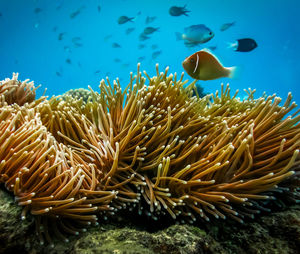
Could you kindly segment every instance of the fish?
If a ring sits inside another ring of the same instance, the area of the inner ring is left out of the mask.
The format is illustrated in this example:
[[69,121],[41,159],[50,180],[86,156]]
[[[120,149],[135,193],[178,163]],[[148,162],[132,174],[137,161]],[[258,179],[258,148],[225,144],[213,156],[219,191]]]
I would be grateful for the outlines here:
[[84,6],[81,7],[75,11],[70,14],[70,18],[73,19],[81,13],[81,11],[86,7]]
[[237,67],[224,67],[216,57],[212,53],[205,49],[203,49],[193,54],[185,59],[182,63],[183,68],[184,68],[188,75],[195,79],[200,80],[212,80],[225,77],[233,78],[235,74]]
[[184,40],[186,46],[190,47],[207,42],[213,38],[214,37],[214,33],[208,27],[203,24],[198,24],[200,25],[193,25],[184,28],[184,32],[182,33],[177,32],[175,33],[177,40]]
[[212,51],[216,50],[217,48],[217,46],[209,46],[208,49]]
[[141,41],[145,41],[146,40],[151,38],[143,33],[142,32],[139,36],[139,40]]
[[147,16],[145,22],[147,24],[152,23],[157,17],[156,16],[152,16],[151,18],[151,16]]
[[196,96],[200,98],[202,98],[206,95],[208,94],[204,92],[204,90],[203,86],[202,86],[198,83],[196,83],[194,88],[193,91],[192,96]]
[[142,49],[146,47],[146,45],[144,44],[139,44],[138,47],[138,49]]
[[74,42],[74,46],[77,47],[82,47],[83,45],[83,44],[78,42]]
[[60,34],[59,32],[58,39],[59,40],[63,40],[64,36],[66,33],[65,32],[61,32]]
[[61,72],[57,71],[56,70],[56,74],[59,78],[60,77],[62,76]]
[[236,42],[232,43],[229,43],[229,48],[231,48],[235,50],[236,51],[243,52],[247,52],[251,51],[257,47],[258,46],[255,40],[250,38],[246,38],[242,39],[238,39]]
[[228,29],[235,24],[235,20],[234,22],[228,23],[223,24],[220,28],[220,31],[224,31]]
[[104,41],[108,41],[111,37],[112,39],[112,35],[110,34],[104,37]]
[[121,45],[117,44],[119,43],[114,42],[113,44],[112,42],[112,47],[115,48],[121,48]]
[[58,28],[57,26],[54,26],[52,30],[54,32],[56,32]]
[[153,33],[157,31],[158,31],[159,28],[149,27],[147,27],[145,28],[143,33],[146,35],[152,34]]
[[120,24],[124,24],[128,22],[133,22],[135,19],[135,17],[120,16],[118,19],[117,23],[118,21],[118,24],[122,25]]
[[102,12],[101,11],[101,6],[99,5],[98,4],[97,9],[98,13]]
[[35,8],[34,11],[35,14],[37,14],[41,12],[43,10],[40,8]]
[[136,29],[132,27],[127,29],[126,30],[125,32],[127,35],[131,33]]
[[158,45],[154,44],[150,47],[153,49],[153,50],[158,48]]
[[190,11],[186,9],[186,5],[182,6],[184,7],[174,6],[170,7],[169,12],[170,15],[173,16],[179,16],[183,15],[188,16],[188,14],[186,13],[190,12]]
[[73,37],[72,40],[73,43],[79,42],[81,39],[80,37]]
[[71,60],[72,59],[68,58],[66,59],[66,63],[71,64]]
[[144,56],[140,56],[142,57],[138,57],[138,62],[143,62],[141,61],[145,60],[146,57]]
[[162,52],[163,51],[154,51],[152,54],[152,59],[156,59]]
[[122,61],[120,60],[122,59],[116,58],[115,57],[114,62],[118,63]]
[[93,73],[95,74],[99,74],[101,71],[102,70],[97,70]]

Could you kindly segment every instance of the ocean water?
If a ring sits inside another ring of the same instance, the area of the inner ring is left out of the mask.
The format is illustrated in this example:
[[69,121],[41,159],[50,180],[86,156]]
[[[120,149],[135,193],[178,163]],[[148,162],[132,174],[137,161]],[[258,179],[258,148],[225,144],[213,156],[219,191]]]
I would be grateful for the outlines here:
[[[253,0],[249,1],[231,0],[170,0],[166,1],[148,0],[118,0],[112,1],[100,0],[0,0],[0,80],[12,76],[12,72],[18,72],[20,80],[31,79],[37,84],[43,84],[38,92],[39,96],[47,87],[47,96],[58,95],[70,89],[91,87],[97,91],[99,81],[107,76],[112,80],[119,76],[123,88],[128,84],[130,71],[135,72],[139,57],[143,57],[140,68],[155,76],[155,64],[158,63],[162,72],[166,66],[170,67],[170,73],[180,73],[184,71],[181,63],[186,57],[199,50],[213,46],[218,47],[213,52],[225,66],[238,66],[241,70],[239,76],[234,79],[225,78],[209,81],[199,81],[207,94],[220,89],[220,83],[229,83],[233,91],[250,87],[257,90],[256,96],[260,96],[264,91],[270,95],[275,93],[285,99],[288,92],[292,92],[295,101],[300,104],[299,74],[300,70],[300,37],[299,18],[300,2],[296,0]],[[182,41],[176,41],[175,32],[183,32],[184,27],[203,23],[214,32],[215,36],[210,41],[188,49]],[[251,52],[237,52],[228,48],[227,44],[241,38],[253,38],[259,46]],[[178,17],[171,16],[168,9],[172,6],[185,6],[190,11],[188,16],[183,15]],[[148,40],[140,41],[139,36],[148,25],[160,29],[152,34]],[[135,17],[134,21],[119,25],[117,21],[121,15]],[[235,25],[224,31],[220,31],[221,24],[235,21]],[[151,24],[145,24],[146,16],[157,17]],[[151,55],[155,51],[161,51],[160,55],[154,60]],[[125,31],[129,28],[134,28],[133,32],[127,35]],[[112,47],[112,43],[117,43],[122,47],[118,48]],[[144,44],[145,48],[139,49],[139,44]],[[185,74],[185,78],[192,81],[192,78]],[[156,45],[157,49],[152,49],[152,45]],[[246,95],[241,92],[240,97]]]

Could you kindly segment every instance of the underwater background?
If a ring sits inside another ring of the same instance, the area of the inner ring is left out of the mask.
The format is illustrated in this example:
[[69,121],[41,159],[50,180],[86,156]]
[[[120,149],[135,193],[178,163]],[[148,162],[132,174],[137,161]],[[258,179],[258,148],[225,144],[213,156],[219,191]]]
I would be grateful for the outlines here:
[[[256,96],[260,96],[265,90],[268,95],[275,93],[285,99],[288,92],[292,92],[294,100],[299,104],[300,98],[298,74],[300,70],[300,50],[299,16],[300,2],[296,0],[255,0],[249,1],[229,0],[180,0],[158,1],[119,0],[115,1],[85,0],[60,1],[46,0],[0,0],[0,58],[0,79],[12,76],[12,72],[19,72],[21,81],[28,78],[37,84],[42,84],[42,88],[37,91],[40,96],[47,87],[47,95],[58,95],[75,88],[85,88],[89,85],[96,91],[100,80],[107,76],[112,80],[119,76],[123,88],[128,84],[130,71],[136,72],[137,63],[141,61],[141,70],[146,70],[148,74],[155,75],[155,64],[159,63],[161,72],[168,65],[171,73],[184,71],[182,61],[191,54],[204,48],[217,47],[212,51],[226,67],[239,66],[240,73],[236,79],[225,78],[209,81],[198,81],[204,88],[204,92],[211,93],[220,88],[220,82],[229,83],[232,91],[239,90],[250,87],[257,90]],[[187,48],[182,40],[176,40],[175,32],[183,33],[185,27],[202,23],[213,31],[214,37],[208,42]],[[228,47],[228,43],[232,43],[241,38],[253,38],[257,43],[258,47],[249,52],[238,52]],[[173,6],[184,6],[189,11],[187,15],[171,16],[168,10]],[[148,26],[160,29],[149,35],[146,40],[141,40],[140,35]],[[120,16],[134,17],[134,20],[121,24],[117,24]],[[236,22],[225,31],[219,31],[222,24]],[[147,17],[155,17],[153,21],[146,24]],[[192,78],[185,74],[185,78],[192,81]]]

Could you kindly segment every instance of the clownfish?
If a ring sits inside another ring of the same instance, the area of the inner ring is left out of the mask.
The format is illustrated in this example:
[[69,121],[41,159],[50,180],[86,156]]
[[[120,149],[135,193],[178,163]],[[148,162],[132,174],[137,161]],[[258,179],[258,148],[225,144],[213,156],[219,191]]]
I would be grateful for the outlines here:
[[200,80],[212,80],[225,77],[233,78],[236,71],[236,67],[224,67],[217,58],[217,57],[208,51],[204,49],[193,54],[185,59],[182,63],[183,67],[188,74],[190,76],[195,79]]

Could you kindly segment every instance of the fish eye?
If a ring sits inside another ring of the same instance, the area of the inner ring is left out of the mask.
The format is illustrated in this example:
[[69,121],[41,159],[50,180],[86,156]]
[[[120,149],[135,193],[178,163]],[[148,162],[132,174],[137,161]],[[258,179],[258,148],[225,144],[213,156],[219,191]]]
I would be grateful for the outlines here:
[[212,32],[209,32],[209,35],[212,35]]
[[191,58],[190,61],[190,63],[194,63],[195,62],[194,58]]

